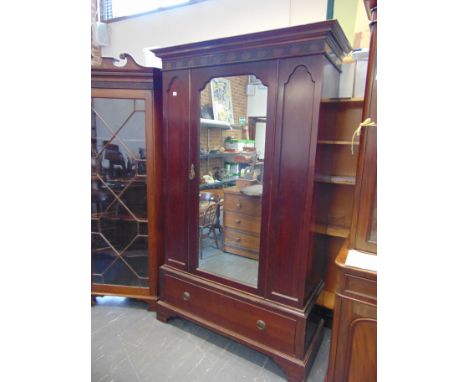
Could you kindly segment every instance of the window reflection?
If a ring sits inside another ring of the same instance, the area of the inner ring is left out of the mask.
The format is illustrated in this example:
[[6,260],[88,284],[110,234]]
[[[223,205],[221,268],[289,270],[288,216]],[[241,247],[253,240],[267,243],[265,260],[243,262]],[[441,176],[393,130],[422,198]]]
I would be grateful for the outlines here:
[[257,286],[261,223],[261,211],[263,188],[263,173],[265,153],[267,89],[253,74],[212,79],[200,93],[200,146],[199,227],[199,269],[249,285]]

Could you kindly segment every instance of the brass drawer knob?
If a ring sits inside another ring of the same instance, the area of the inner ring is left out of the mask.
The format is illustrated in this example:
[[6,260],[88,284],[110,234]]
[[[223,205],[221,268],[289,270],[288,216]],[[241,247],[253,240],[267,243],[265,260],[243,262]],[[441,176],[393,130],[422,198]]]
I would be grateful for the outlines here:
[[189,300],[191,296],[190,297],[190,293],[185,291],[183,294],[183,299],[184,301],[188,301]]
[[241,208],[241,204],[239,203],[237,203],[236,206],[237,208]]
[[235,238],[236,243],[237,242],[240,242],[242,240],[240,239],[242,238],[239,237]]
[[234,222],[237,224],[240,224],[241,222],[242,221],[238,219]]
[[266,323],[262,320],[258,320],[256,324],[257,328],[260,330],[264,330],[266,327]]

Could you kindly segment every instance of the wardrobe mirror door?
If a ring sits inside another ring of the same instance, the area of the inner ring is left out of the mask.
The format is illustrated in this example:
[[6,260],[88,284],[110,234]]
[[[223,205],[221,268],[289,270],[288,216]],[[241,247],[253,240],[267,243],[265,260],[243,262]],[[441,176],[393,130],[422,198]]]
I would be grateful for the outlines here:
[[91,164],[91,193],[92,279],[93,283],[144,287],[148,287],[148,239],[146,163],[146,103],[145,99],[101,98],[94,97],[92,101]]
[[267,127],[266,118],[268,90],[254,74],[213,78],[200,93],[199,174],[199,220],[198,269],[257,288],[258,278],[259,258],[265,141]]

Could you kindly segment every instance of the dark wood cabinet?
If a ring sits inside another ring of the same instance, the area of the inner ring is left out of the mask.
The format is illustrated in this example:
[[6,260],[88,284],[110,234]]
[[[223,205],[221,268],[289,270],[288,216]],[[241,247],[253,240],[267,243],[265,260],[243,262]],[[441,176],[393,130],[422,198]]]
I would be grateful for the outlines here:
[[[346,265],[348,253],[343,253],[335,260],[338,268],[338,274],[336,288],[336,298],[333,322],[332,342],[330,351],[329,366],[327,376],[327,382],[377,382],[377,272]],[[363,256],[374,256],[371,254],[363,254]]]
[[137,298],[146,301],[150,310],[154,310],[158,292],[158,267],[162,261],[161,220],[161,190],[162,186],[160,136],[161,101],[160,96],[161,77],[160,70],[138,66],[129,55],[124,66],[115,66],[112,59],[103,59],[101,66],[92,67],[91,132],[91,229],[92,245],[91,250],[92,296],[113,295]]
[[[318,159],[318,129],[321,100],[337,97],[342,56],[351,50],[340,25],[334,20],[318,23],[154,50],[154,54],[162,59],[163,69],[164,237],[164,264],[160,270],[161,295],[156,307],[158,320],[165,321],[174,315],[184,317],[269,355],[285,370],[290,381],[304,381],[322,339],[323,320],[311,312],[323,285],[325,259],[315,227],[319,216],[315,196]],[[215,189],[217,207],[220,211],[221,228],[210,229],[203,241],[198,237],[205,225],[200,226],[200,192],[208,188]],[[202,112],[211,109],[215,120],[222,118],[227,127],[215,137],[215,129],[207,145],[201,123]],[[252,187],[239,187],[243,203],[233,204],[231,190],[233,177],[256,182]],[[240,246],[236,239],[245,240],[249,250],[258,251],[258,257],[248,258],[229,251],[229,246]],[[236,205],[247,218],[245,230],[233,228],[229,224],[236,224]],[[230,166],[206,164],[206,155],[222,157]],[[211,100],[203,98],[208,86],[211,90]],[[238,147],[232,152],[231,142],[236,142]],[[224,245],[218,246],[218,234]],[[244,121],[261,121],[255,125]],[[244,236],[231,234],[242,232]]]

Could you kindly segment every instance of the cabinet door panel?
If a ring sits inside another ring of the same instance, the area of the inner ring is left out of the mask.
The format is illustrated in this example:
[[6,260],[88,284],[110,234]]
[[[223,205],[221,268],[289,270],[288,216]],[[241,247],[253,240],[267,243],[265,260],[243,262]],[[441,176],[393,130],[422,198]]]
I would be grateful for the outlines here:
[[350,382],[372,382],[377,381],[377,344],[375,340],[377,337],[377,322],[372,319],[361,319],[353,323],[351,330],[349,364],[347,371],[348,376],[347,381]]
[[318,112],[321,83],[321,73],[317,70],[319,58],[314,57],[281,60],[278,81],[279,89],[276,118],[277,122],[275,146],[275,161],[272,179],[272,195],[271,227],[268,252],[269,286],[271,297],[289,304],[301,304],[304,298],[304,291],[298,288],[304,280],[291,283],[294,278],[305,273],[300,271],[305,267],[309,245],[309,226],[312,206],[313,174],[318,126]]
[[373,382],[377,380],[377,307],[375,306],[366,304],[356,300],[338,296],[338,308],[335,312],[336,322],[333,336],[336,336],[336,343],[335,348],[336,354],[328,377],[330,381],[367,382]]
[[165,254],[167,263],[177,268],[186,269],[187,263],[187,223],[188,219],[187,182],[189,171],[188,160],[189,134],[189,101],[188,80],[189,76],[187,71],[165,72],[163,76],[164,104],[164,123],[165,155],[168,159],[165,164],[165,221],[164,225],[165,233]]

